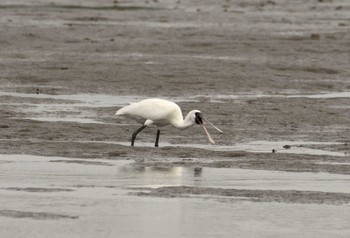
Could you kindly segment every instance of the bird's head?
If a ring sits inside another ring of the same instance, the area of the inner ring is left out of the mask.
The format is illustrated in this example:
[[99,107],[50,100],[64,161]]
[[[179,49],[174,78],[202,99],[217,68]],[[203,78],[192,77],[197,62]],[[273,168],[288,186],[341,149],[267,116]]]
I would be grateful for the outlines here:
[[185,120],[189,122],[190,125],[201,124],[203,124],[202,116],[200,115],[202,115],[201,111],[197,110],[194,110],[190,111],[186,117],[186,119]]

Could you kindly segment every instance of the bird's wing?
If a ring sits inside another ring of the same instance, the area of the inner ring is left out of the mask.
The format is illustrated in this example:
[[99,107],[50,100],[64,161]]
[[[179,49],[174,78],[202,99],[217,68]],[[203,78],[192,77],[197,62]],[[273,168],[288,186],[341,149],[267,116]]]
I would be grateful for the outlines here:
[[159,99],[146,99],[139,102],[131,104],[122,108],[117,111],[116,115],[124,115],[134,119],[136,117],[142,118],[146,120],[148,119],[152,121],[166,120],[168,118],[169,114],[171,114],[175,111],[180,111],[181,113],[181,110],[177,104],[165,100]]

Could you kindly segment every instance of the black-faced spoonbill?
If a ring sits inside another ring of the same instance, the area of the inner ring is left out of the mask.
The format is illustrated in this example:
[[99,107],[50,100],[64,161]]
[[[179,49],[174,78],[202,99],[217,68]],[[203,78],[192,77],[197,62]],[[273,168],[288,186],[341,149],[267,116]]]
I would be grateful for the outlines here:
[[[176,103],[169,101],[161,99],[154,98],[152,99],[146,99],[136,103],[133,103],[118,110],[115,115],[120,116],[125,116],[141,123],[143,125],[132,134],[131,142],[131,146],[133,146],[137,135],[141,131],[148,126],[153,124],[159,127],[167,125],[171,125],[181,130],[188,128],[193,125],[198,124],[202,126],[207,135],[209,143],[216,144],[212,138],[206,128],[203,122],[204,121],[208,123],[221,133],[223,133],[221,130],[204,118],[199,110],[193,110],[189,112],[187,116],[183,120],[183,115],[181,109]],[[159,147],[159,141],[160,131],[158,128],[156,138],[155,147]]]

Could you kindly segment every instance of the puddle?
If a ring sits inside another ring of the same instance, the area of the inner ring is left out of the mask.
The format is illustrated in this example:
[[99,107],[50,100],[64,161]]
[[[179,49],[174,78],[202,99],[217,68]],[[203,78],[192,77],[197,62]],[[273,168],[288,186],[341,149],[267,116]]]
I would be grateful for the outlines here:
[[293,172],[259,170],[224,168],[203,168],[199,171],[193,168],[160,166],[146,167],[127,160],[86,159],[82,159],[59,157],[52,157],[25,155],[0,155],[1,167],[0,167],[2,179],[0,183],[0,188],[10,188],[12,190],[25,191],[25,188],[30,188],[37,187],[43,189],[48,187],[53,189],[65,191],[73,187],[107,187],[124,189],[130,187],[143,187],[156,188],[164,186],[188,186],[245,189],[270,190],[288,190],[329,192],[350,193],[350,175],[344,175],[323,173]]
[[[9,96],[21,98],[35,99],[39,99],[38,103],[25,102],[23,103],[1,103],[4,105],[12,105],[18,108],[18,110],[26,114],[26,119],[55,122],[61,121],[66,122],[91,123],[104,123],[97,119],[96,113],[89,109],[105,107],[120,107],[126,105],[130,102],[135,102],[144,99],[144,97],[138,96],[122,96],[98,94],[72,94],[66,95],[34,94],[10,92],[0,92],[0,96]],[[314,94],[307,95],[289,94],[282,95],[256,94],[219,95],[199,95],[184,97],[162,97],[162,98],[178,102],[199,102],[203,100],[208,100],[212,102],[222,103],[228,100],[246,99],[250,99],[266,97],[289,98],[306,98],[317,99],[340,98],[346,98],[350,97],[350,92],[334,92],[336,93]],[[60,103],[55,102],[47,103],[47,100],[60,100]]]
[[[125,105],[129,102],[133,102],[142,99],[142,97],[134,96],[119,96],[99,94],[71,94],[63,95],[41,94],[36,94],[9,92],[0,92],[0,96],[8,96],[25,98],[38,99],[44,99],[65,100],[70,102],[65,104],[62,106],[67,106],[71,104],[76,107],[110,107],[121,106]],[[58,105],[56,104],[46,104],[49,105]],[[77,101],[74,103],[70,101]],[[34,104],[29,104],[32,105]]]
[[[230,237],[234,235],[248,237],[270,237],[277,236],[290,237],[297,230],[299,234],[311,234],[320,237],[345,237],[350,231],[348,225],[350,207],[346,204],[331,205],[321,204],[298,204],[279,202],[253,202],[243,198],[238,200],[234,197],[228,200],[220,196],[193,196],[189,198],[169,198],[137,196],[130,194],[130,188],[170,186],[183,186],[244,189],[277,190],[316,191],[350,193],[350,176],[321,173],[305,173],[253,170],[205,168],[199,173],[195,174],[193,168],[142,167],[131,161],[121,161],[98,159],[84,159],[22,155],[0,155],[0,222],[7,228],[0,231],[3,237],[18,237],[18,227],[27,234],[37,234],[36,237],[49,237],[51,233],[69,237],[113,237],[117,234],[123,237],[211,237],[215,236]],[[84,229],[80,229],[83,221]]]
[[222,56],[218,55],[196,54],[197,55],[189,54],[161,54],[143,53],[135,52],[133,53],[125,53],[127,54],[119,53],[98,53],[99,56],[113,58],[127,58],[131,57],[136,58],[146,58],[144,59],[153,58],[151,59],[157,58],[161,60],[157,62],[152,62],[146,61],[145,64],[155,64],[153,63],[159,64],[164,61],[161,59],[177,59],[182,60],[180,59],[197,60],[204,60],[213,61],[211,60],[220,61],[225,61],[240,62],[250,60],[252,59],[240,56]]
[[248,99],[267,98],[299,98],[320,99],[324,99],[345,98],[350,98],[350,92],[329,92],[331,93],[311,94],[287,94],[289,93],[283,94],[267,94],[263,93],[251,94],[246,94],[224,95],[196,95],[195,98],[205,98],[213,102],[224,102],[228,100]]
[[315,99],[323,99],[340,98],[350,98],[350,92],[333,92],[331,93],[318,94],[304,95],[289,95],[286,97],[290,98],[294,98],[299,97]]
[[317,162],[314,164],[327,165],[345,165],[349,166],[350,164],[350,162],[338,162],[326,161],[324,162]]
[[[80,94],[60,95],[19,93],[11,92],[0,92],[0,96],[8,96],[32,99],[39,99],[39,103],[0,103],[7,106],[16,106],[18,110],[28,115],[24,118],[38,121],[63,122],[94,123],[103,124],[103,122],[97,120],[97,115],[93,111],[88,109],[107,107],[113,107],[117,108],[126,105],[130,102],[135,102],[144,99],[144,97],[138,96],[121,96],[98,94]],[[195,99],[187,99],[183,97],[178,97],[176,98],[164,98],[177,102],[192,101]],[[47,100],[60,100],[60,103],[47,103]]]
[[156,188],[167,186],[187,186],[232,189],[265,190],[287,190],[310,191],[315,191],[341,193],[350,193],[350,175],[337,175],[325,173],[301,173],[293,172],[273,171],[225,168],[203,168],[200,172],[196,172],[193,168],[173,167],[169,168],[163,167],[140,167],[138,168],[127,169],[128,173],[134,173],[134,178],[139,179],[143,181],[143,187]]
[[35,117],[28,117],[23,119],[28,119],[38,121],[55,122],[68,122],[85,123],[103,124],[107,124],[106,123],[100,122],[93,119],[86,118],[82,118],[76,117],[75,118],[71,117],[66,118],[64,117],[50,117],[39,116]]
[[[0,96],[8,96],[32,99],[39,99],[39,103],[7,103],[4,105],[12,105],[17,107],[19,111],[25,113],[25,118],[28,119],[40,121],[61,122],[95,123],[103,123],[96,119],[97,117],[96,113],[89,109],[105,107],[116,107],[125,105],[130,102],[140,99],[135,96],[119,96],[105,95],[83,94],[61,95],[37,94],[32,94],[8,92],[0,92]],[[48,103],[47,100],[60,100],[60,103]]]

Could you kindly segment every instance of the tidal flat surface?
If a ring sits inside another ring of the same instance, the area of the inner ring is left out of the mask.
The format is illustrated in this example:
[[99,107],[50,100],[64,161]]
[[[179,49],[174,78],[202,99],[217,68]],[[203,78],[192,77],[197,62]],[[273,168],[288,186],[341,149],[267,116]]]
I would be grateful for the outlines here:
[[[0,201],[0,237],[7,237],[289,237],[349,237],[350,116],[349,27],[350,2],[346,0],[320,1],[292,1],[284,0],[264,1],[228,0],[212,1],[133,1],[89,0],[85,1],[27,0],[5,0],[0,2]],[[208,126],[216,145],[208,145],[202,128],[194,126],[183,132],[169,127],[161,128],[160,148],[153,148],[157,128],[149,127],[139,134],[134,147],[130,147],[131,134],[141,125],[127,119],[114,117],[115,111],[127,103],[150,97],[157,97],[172,100],[179,104],[185,116],[191,109],[199,109],[207,119],[223,130],[225,134],[218,134]]]
[[349,231],[350,206],[349,175],[335,175],[324,173],[302,173],[233,169],[170,167],[150,167],[127,160],[80,159],[74,158],[24,155],[0,155],[0,166],[1,177],[0,188],[0,221],[4,229],[0,233],[3,237],[24,237],[28,236],[43,237],[82,237],[94,237],[98,236],[113,237],[117,234],[127,237],[142,235],[146,237],[163,236],[203,237],[238,235],[267,237],[276,236],[292,237],[297,234],[325,237],[336,236],[345,238]]

